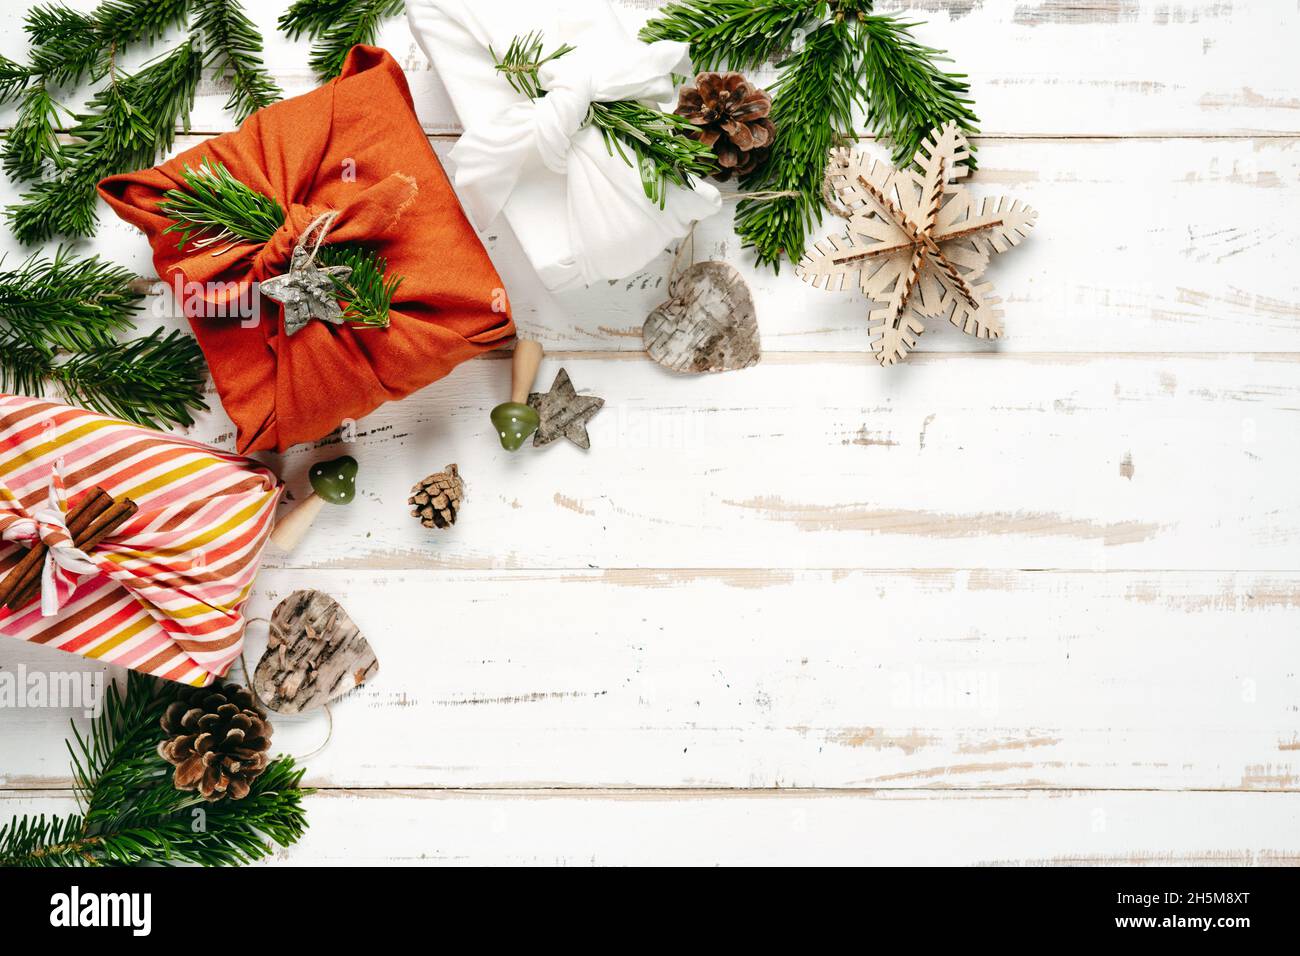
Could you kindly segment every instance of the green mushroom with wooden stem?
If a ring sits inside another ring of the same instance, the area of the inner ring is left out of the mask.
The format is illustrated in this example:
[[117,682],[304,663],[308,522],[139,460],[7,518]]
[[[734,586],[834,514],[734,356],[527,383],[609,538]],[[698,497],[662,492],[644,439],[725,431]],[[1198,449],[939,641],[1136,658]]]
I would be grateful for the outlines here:
[[358,463],[354,458],[346,455],[335,459],[314,464],[308,474],[314,493],[278,522],[270,537],[271,542],[284,551],[292,551],[300,542],[325,504],[344,505],[350,504],[355,496],[355,481],[358,471]]
[[510,401],[498,405],[491,411],[490,418],[500,440],[502,447],[510,451],[517,451],[524,442],[539,427],[540,419],[537,410],[528,405],[528,398],[544,352],[539,342],[520,340],[515,344],[512,367],[512,388]]

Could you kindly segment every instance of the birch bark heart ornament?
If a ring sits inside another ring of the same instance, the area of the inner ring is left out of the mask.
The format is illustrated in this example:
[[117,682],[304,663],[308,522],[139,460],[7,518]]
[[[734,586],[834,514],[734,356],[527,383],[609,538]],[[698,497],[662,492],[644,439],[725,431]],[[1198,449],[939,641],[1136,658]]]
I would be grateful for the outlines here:
[[758,363],[761,355],[760,339],[752,296],[744,280],[735,268],[726,263],[711,261],[694,264],[670,285],[670,299],[656,308],[643,325],[644,348],[653,360],[674,371],[689,373],[719,372],[747,368]]
[[263,704],[277,713],[294,714],[317,708],[357,687],[378,671],[378,661],[368,643],[345,610],[330,596],[315,590],[301,590],[293,593],[277,606],[270,620],[270,638],[268,646],[253,674],[253,687]]

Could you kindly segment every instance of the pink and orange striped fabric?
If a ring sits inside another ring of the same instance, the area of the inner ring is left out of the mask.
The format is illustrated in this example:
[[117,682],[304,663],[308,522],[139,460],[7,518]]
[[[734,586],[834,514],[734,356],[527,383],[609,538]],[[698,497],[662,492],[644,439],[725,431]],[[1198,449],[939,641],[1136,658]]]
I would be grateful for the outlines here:
[[[0,531],[46,504],[51,474],[60,462],[69,506],[97,484],[114,497],[127,496],[136,501],[140,511],[89,556],[101,573],[84,577],[56,617],[43,617],[38,601],[16,612],[0,608],[0,634],[53,647],[200,687],[225,674],[240,653],[245,625],[242,615],[274,517],[281,486],[274,474],[253,460],[75,408],[39,399],[0,395]],[[0,541],[0,576],[9,572],[22,555],[19,546]]]

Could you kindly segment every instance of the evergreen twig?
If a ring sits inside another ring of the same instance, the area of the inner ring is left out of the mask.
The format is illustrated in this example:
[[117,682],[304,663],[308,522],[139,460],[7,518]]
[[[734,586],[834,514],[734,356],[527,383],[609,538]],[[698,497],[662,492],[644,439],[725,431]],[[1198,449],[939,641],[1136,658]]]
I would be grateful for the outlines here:
[[27,244],[45,241],[54,235],[91,236],[98,219],[95,212],[97,183],[108,174],[149,165],[157,154],[171,147],[178,123],[188,130],[190,107],[201,76],[202,58],[193,41],[186,41],[169,53],[130,75],[113,75],[109,83],[92,98],[70,133],[77,141],[61,150],[63,168],[49,179],[42,180],[5,211],[17,239]]
[[[301,799],[312,791],[301,788],[302,770],[289,757],[278,757],[254,783],[245,799],[206,803],[170,785],[171,767],[158,755],[159,721],[172,696],[171,688],[154,679],[130,672],[124,694],[115,682],[105,694],[104,708],[85,736],[75,729],[69,745],[80,811],[63,817],[21,816],[0,828],[0,866],[70,866],[199,864],[209,866],[246,864],[266,857],[273,851],[267,840],[286,848],[299,840],[308,826]],[[204,825],[196,827],[193,813],[201,805]]]
[[112,341],[115,333],[132,328],[131,316],[144,296],[132,288],[133,272],[95,257],[75,258],[68,249],[59,248],[51,260],[35,253],[13,271],[0,271],[0,318],[12,333],[25,343],[51,356],[58,350],[75,351],[100,347]]
[[[163,233],[179,233],[178,248],[183,249],[187,242],[201,248],[245,241],[266,243],[285,222],[285,213],[278,201],[255,191],[229,173],[224,165],[204,158],[197,169],[186,166],[182,174],[186,188],[168,190],[159,209],[173,221]],[[388,325],[391,304],[402,278],[386,276],[388,262],[375,252],[360,245],[346,243],[322,245],[316,257],[324,266],[345,265],[352,269],[349,279],[335,278],[336,292],[346,306],[345,317],[350,321],[369,326],[384,327]]]
[[202,353],[193,337],[177,330],[165,335],[161,328],[148,335],[123,343],[111,343],[78,352],[52,368],[49,377],[73,403],[150,427],[161,428],[169,423],[187,426],[195,422],[189,411],[207,408],[201,396],[208,372]]
[[[686,135],[693,127],[686,119],[634,101],[592,103],[584,122],[600,130],[607,149],[638,170],[646,197],[663,208],[669,183],[687,188],[692,187],[694,176],[706,176],[716,168],[712,148]],[[502,56],[488,47],[497,69],[516,91],[532,99],[547,95],[540,82],[539,72],[542,66],[573,51],[575,47],[565,44],[544,55],[542,34],[536,32],[514,37]]]
[[0,389],[42,396],[48,383],[55,384],[70,401],[148,426],[192,424],[191,410],[206,408],[202,395],[207,376],[201,353],[192,337],[177,332],[165,337],[159,332],[133,341],[119,342],[116,335],[133,328],[132,316],[144,295],[135,290],[133,272],[93,256],[78,258],[62,247],[50,259],[35,253],[14,270],[0,272]]
[[262,59],[263,43],[260,35],[237,0],[193,0],[195,11],[191,26],[200,37],[207,55],[206,63],[221,75],[228,75],[231,83],[231,93],[225,105],[241,121],[257,110],[279,100],[282,94],[266,70]]
[[279,28],[293,40],[305,35],[316,41],[312,48],[309,61],[312,68],[323,81],[339,76],[348,51],[356,44],[374,44],[383,20],[402,14],[405,0],[295,0],[278,21]]
[[766,163],[742,180],[741,189],[750,192],[799,190],[800,196],[740,202],[736,216],[737,231],[746,245],[756,248],[759,262],[777,267],[783,254],[796,262],[804,253],[806,232],[821,221],[821,185],[830,148],[841,139],[856,138],[852,120],[857,109],[864,108],[868,125],[892,142],[895,164],[907,165],[929,130],[953,119],[970,135],[977,131],[965,76],[942,71],[943,53],[919,44],[910,33],[913,24],[871,13],[872,0],[674,0],[642,29],[641,39],[690,42],[692,58],[699,69],[753,69],[780,57],[771,116],[779,135]]

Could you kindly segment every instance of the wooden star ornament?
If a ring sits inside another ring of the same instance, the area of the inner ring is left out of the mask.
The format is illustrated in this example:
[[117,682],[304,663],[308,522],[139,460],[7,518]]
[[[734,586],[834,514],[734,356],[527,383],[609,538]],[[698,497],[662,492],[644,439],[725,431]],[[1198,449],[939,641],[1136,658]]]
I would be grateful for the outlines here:
[[1002,311],[989,283],[980,281],[991,255],[1019,244],[1032,228],[1038,214],[1017,200],[973,197],[955,181],[968,173],[968,141],[954,122],[934,131],[914,156],[914,168],[897,169],[862,154],[837,153],[827,177],[848,221],[847,233],[822,240],[796,265],[796,274],[814,286],[832,291],[844,290],[851,278],[876,305],[869,315],[872,348],[883,367],[892,365],[908,356],[924,329],[923,319],[945,317],[965,333],[981,338],[999,338],[1003,334]]
[[583,449],[590,449],[590,440],[587,430],[587,423],[604,406],[604,398],[578,395],[565,369],[560,369],[549,392],[543,393],[530,393],[527,404],[537,409],[540,419],[533,441],[534,446],[542,446],[564,436]]

